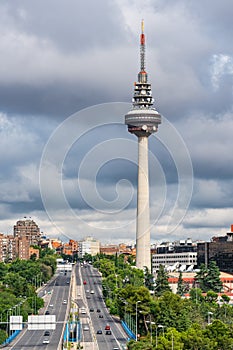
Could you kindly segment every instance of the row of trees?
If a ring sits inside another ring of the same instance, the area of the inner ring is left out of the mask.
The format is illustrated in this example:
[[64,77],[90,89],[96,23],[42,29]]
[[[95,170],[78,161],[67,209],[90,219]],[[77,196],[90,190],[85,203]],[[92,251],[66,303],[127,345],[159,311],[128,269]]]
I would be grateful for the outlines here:
[[9,316],[19,314],[23,316],[23,321],[27,321],[28,314],[36,314],[43,305],[44,304],[43,299],[37,296],[36,289],[51,278],[55,272],[56,268],[56,257],[52,249],[40,250],[40,257],[37,261],[33,255],[30,260],[16,260],[11,263],[0,263],[0,321],[2,322],[0,325],[0,344],[7,338],[9,330],[6,322],[9,320]]
[[[228,350],[233,348],[233,309],[229,304],[230,298],[226,295],[222,295],[219,304],[218,293],[222,288],[219,270],[214,261],[207,267],[202,265],[196,276],[193,287],[189,291],[183,280],[181,273],[179,278],[177,294],[172,293],[168,281],[168,275],[161,265],[155,279],[146,269],[144,273],[125,261],[123,256],[115,256],[111,257],[100,255],[93,258],[93,265],[98,268],[102,275],[103,295],[111,313],[116,314],[129,325],[131,330],[136,334],[136,327],[140,337],[140,341],[130,341],[127,347],[131,350],[141,349],[145,350],[153,349],[164,350],[168,349],[181,350]],[[184,296],[189,292],[189,298]]]

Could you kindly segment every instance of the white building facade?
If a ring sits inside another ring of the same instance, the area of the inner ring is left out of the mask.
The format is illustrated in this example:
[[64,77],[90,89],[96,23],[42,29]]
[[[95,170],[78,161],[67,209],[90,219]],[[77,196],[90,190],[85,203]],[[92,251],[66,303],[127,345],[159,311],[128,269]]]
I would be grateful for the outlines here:
[[93,256],[98,254],[99,252],[100,254],[100,242],[92,237],[88,237],[78,242],[78,256],[81,258],[83,258],[85,254],[89,254]]

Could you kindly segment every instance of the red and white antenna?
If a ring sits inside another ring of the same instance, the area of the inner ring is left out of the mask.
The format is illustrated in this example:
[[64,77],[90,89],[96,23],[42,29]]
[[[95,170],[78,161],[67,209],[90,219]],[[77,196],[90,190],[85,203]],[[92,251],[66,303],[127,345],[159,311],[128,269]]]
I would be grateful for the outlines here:
[[144,25],[144,21],[143,19],[141,23],[141,27],[140,44],[140,58],[141,68],[141,72],[145,72],[145,42]]

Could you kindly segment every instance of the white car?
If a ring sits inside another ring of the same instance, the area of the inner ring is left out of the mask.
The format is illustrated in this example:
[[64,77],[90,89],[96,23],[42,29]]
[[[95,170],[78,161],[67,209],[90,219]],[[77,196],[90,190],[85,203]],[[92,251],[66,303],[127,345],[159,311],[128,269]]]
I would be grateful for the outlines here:
[[43,342],[43,344],[49,344],[49,339],[44,339]]
[[63,304],[67,304],[67,300],[63,300]]
[[90,290],[92,291],[89,293],[94,294],[95,293],[94,290]]
[[83,329],[85,331],[89,331],[89,327],[88,326],[84,326]]
[[81,309],[81,314],[86,314],[86,310],[85,309]]

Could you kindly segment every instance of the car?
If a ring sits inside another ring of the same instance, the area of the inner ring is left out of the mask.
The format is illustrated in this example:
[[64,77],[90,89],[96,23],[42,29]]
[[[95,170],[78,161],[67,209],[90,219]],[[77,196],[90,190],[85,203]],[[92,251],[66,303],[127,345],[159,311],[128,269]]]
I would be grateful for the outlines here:
[[110,330],[110,326],[108,325],[106,325],[105,328],[105,330]]
[[50,314],[49,310],[46,310],[45,315],[49,315]]
[[50,332],[49,331],[45,331],[44,334],[44,336],[49,336],[50,334]]
[[49,344],[50,340],[49,342],[49,339],[44,339],[43,342],[43,344]]
[[85,298],[90,299],[91,298],[90,295],[86,295],[88,296]]
[[112,335],[111,330],[106,330],[106,335],[111,335],[111,333]]
[[99,309],[95,310],[99,313],[102,311]]
[[67,300],[65,298],[63,301],[63,304],[67,304]]
[[83,283],[85,286],[87,284],[86,280],[84,280]]
[[89,311],[91,312],[94,312],[94,309],[92,308],[91,307]]
[[88,290],[87,288],[86,293],[89,293],[89,289]]
[[81,310],[81,314],[86,314],[86,309],[82,308]]
[[101,314],[99,314],[99,318],[103,318],[103,315]]
[[94,294],[95,293],[94,290],[90,290],[92,291],[89,293]]
[[69,284],[69,281],[66,281],[66,284]]
[[49,307],[53,308],[53,304],[50,304]]
[[96,334],[102,334],[102,330],[97,330]]
[[89,331],[89,327],[88,326],[84,326],[83,329],[85,331]]

